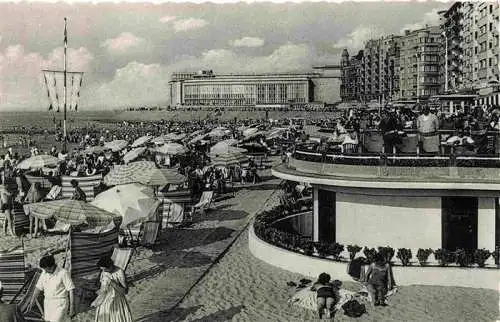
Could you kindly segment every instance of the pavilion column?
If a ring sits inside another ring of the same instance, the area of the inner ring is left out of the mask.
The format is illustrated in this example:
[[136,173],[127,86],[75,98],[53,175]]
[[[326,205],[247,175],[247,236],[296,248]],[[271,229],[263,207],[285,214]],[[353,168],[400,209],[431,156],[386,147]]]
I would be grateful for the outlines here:
[[313,187],[313,241],[318,243],[319,239],[319,209],[318,192],[318,188],[314,186]]
[[[488,198],[478,198],[478,229],[477,233],[478,239],[478,249],[484,248],[490,251],[495,251],[495,246],[496,230],[495,232],[496,207],[495,202],[497,202],[497,198]],[[486,263],[494,264],[494,260],[491,256]]]
[[455,102],[451,101],[449,103],[449,113],[452,114],[454,113],[454,103]]

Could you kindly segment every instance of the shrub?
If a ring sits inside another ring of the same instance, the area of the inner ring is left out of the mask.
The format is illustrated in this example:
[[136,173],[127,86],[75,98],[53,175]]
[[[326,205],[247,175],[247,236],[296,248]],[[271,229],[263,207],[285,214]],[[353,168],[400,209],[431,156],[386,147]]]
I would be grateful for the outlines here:
[[467,267],[471,266],[474,262],[474,253],[468,250],[460,249],[458,249],[455,253],[455,262],[461,267]]
[[333,256],[335,260],[339,260],[340,258],[340,254],[345,250],[344,245],[338,243],[334,243],[329,245],[330,246],[329,250],[329,254],[333,255]]
[[488,258],[493,254],[488,251],[489,250],[483,249],[476,249],[474,253],[474,262],[480,267],[485,267],[485,263]]
[[302,243],[301,247],[304,252],[305,255],[312,256],[314,252],[314,242],[310,241],[306,241]]
[[361,247],[357,245],[349,245],[348,244],[347,249],[349,253],[350,260],[353,260],[355,258],[356,254],[362,250],[362,247]]
[[388,246],[386,247],[378,247],[378,252],[383,255],[387,262],[391,262],[395,254],[395,249],[389,246]]
[[339,260],[340,256],[340,255],[344,249],[344,246],[338,243],[332,243],[334,244],[326,243],[314,243],[315,246],[318,253],[321,257],[333,256],[334,260]]
[[433,250],[429,248],[430,249],[425,249],[419,248],[416,256],[421,266],[425,266],[427,263],[429,257],[433,252]]
[[440,266],[446,266],[449,264],[454,262],[455,260],[455,254],[449,250],[440,248],[441,249],[436,249],[434,252],[436,260],[439,262]]
[[365,247],[363,251],[364,254],[366,258],[369,263],[373,263],[375,259],[376,253],[377,255],[377,250],[375,248],[371,248]]
[[411,265],[411,261],[412,255],[411,249],[403,248],[399,248],[396,256],[397,256],[398,259],[400,259],[403,266],[409,266]]
[[495,260],[496,265],[499,265],[500,261],[500,247],[496,247],[495,251],[491,253],[491,254]]
[[319,243],[314,243],[314,245],[318,253],[321,257],[325,257],[329,255],[329,245],[325,243],[317,242]]

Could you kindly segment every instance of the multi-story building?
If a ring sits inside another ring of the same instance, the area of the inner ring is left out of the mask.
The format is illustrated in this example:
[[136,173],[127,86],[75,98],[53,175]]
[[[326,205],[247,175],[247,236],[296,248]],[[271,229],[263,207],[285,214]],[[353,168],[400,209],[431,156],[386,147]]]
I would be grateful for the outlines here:
[[401,39],[401,47],[399,75],[400,83],[400,97],[403,99],[416,100],[427,99],[442,92],[443,88],[441,80],[441,44],[442,32],[439,26],[427,26],[424,28],[413,31],[406,31],[404,36]]
[[341,63],[342,69],[342,77],[341,96],[344,101],[354,100],[366,102],[372,100],[384,100],[392,97],[399,92],[399,79],[398,75],[400,50],[399,45],[399,36],[390,35],[382,38],[368,41],[363,50],[359,52],[356,56],[349,58],[348,50],[344,50]]
[[499,19],[500,7],[498,2],[494,1],[492,2],[466,2],[462,4],[461,8],[463,18],[461,22],[464,52],[464,71],[462,87],[475,90],[480,96],[480,103],[485,103],[491,105],[496,105],[500,104],[500,97],[499,82],[500,78],[499,61]]
[[314,91],[315,85],[313,79],[322,78],[320,74],[313,73],[297,74],[222,75],[217,75],[208,73],[192,73],[190,77],[180,79],[173,76],[170,82],[170,90],[171,104],[176,105],[219,106],[241,106],[274,105],[303,106],[314,101]]
[[441,16],[442,39],[444,45],[441,59],[442,63],[442,82],[444,85],[444,92],[455,92],[463,88],[464,64],[464,45],[463,24],[464,20],[463,11],[464,2],[455,2],[447,11],[440,12]]

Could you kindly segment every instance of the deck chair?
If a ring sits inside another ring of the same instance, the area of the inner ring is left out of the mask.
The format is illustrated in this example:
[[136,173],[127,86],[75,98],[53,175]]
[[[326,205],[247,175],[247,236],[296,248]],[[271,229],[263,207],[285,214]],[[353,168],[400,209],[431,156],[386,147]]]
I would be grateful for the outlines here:
[[112,256],[112,259],[115,265],[116,266],[120,268],[125,272],[130,262],[133,252],[133,248],[114,248]]
[[24,315],[25,320],[43,321],[43,309],[38,298],[35,302],[37,307],[30,310],[29,305],[34,294],[35,287],[41,272],[40,270],[26,271],[24,256],[24,243],[21,246],[7,251],[0,254],[0,281],[2,281],[3,293],[3,299],[6,303],[18,305],[22,314]]
[[184,205],[172,202],[164,201],[162,210],[161,227],[162,229],[166,229],[171,224],[179,224],[183,222],[185,213],[184,209]]
[[212,191],[204,191],[202,194],[198,203],[192,206],[191,211],[191,218],[194,218],[198,213],[203,214],[209,209],[213,200],[214,192]]
[[150,221],[152,222],[145,222],[143,225],[142,229],[142,233],[140,242],[142,246],[146,246],[146,247],[154,245],[157,241],[160,224],[160,222]]

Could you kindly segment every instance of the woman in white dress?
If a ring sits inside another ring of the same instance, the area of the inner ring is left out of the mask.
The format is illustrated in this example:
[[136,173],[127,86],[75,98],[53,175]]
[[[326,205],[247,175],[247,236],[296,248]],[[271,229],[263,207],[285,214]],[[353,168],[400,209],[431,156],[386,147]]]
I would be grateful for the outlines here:
[[132,322],[132,315],[127,301],[125,296],[128,291],[125,275],[123,270],[115,266],[112,260],[109,256],[101,257],[97,265],[102,269],[100,280],[101,285],[97,297],[91,305],[96,308],[95,322]]

